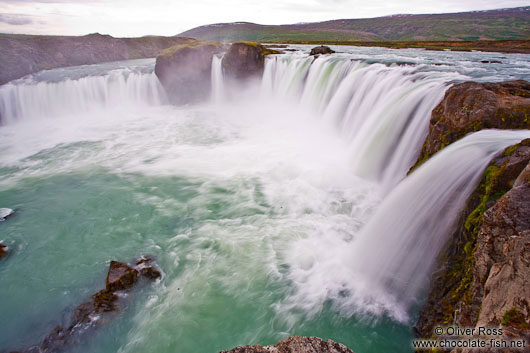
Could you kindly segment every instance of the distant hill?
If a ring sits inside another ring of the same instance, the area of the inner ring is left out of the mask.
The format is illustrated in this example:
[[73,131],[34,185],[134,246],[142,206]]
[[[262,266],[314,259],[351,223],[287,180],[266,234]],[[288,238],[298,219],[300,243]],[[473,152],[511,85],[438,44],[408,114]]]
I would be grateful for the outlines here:
[[443,41],[480,40],[513,40],[530,39],[530,6],[514,8],[446,14],[399,15],[365,19],[342,19],[323,22],[286,25],[262,25],[246,22],[224,23],[202,26],[183,32],[178,36],[192,37],[200,40],[221,41],[250,40],[265,42],[300,41]]
[[83,36],[52,36],[5,34],[0,34],[0,85],[10,81],[41,70],[61,67],[100,63],[103,62],[155,57],[164,49],[179,44],[188,43],[195,40],[189,38],[177,37],[167,37],[153,36],[137,38],[115,38],[111,36],[96,33]]

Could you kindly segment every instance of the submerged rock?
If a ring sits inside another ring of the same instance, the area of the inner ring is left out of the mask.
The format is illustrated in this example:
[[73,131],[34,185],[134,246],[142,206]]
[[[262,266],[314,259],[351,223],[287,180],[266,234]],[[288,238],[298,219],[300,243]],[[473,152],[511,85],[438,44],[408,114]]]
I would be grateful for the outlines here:
[[106,288],[94,294],[90,300],[78,306],[74,311],[71,318],[70,323],[67,327],[58,326],[54,328],[53,332],[48,335],[38,347],[32,347],[24,352],[31,352],[35,351],[48,353],[55,352],[61,352],[65,350],[66,346],[74,344],[80,339],[79,335],[89,329],[100,326],[109,321],[110,317],[109,314],[120,309],[119,303],[120,299],[119,293],[131,290],[141,277],[151,280],[157,279],[161,277],[161,272],[151,264],[152,260],[149,258],[143,257],[134,267],[122,262],[111,261],[106,279]]
[[170,101],[175,104],[183,104],[196,102],[206,99],[210,96],[211,82],[211,72],[213,56],[223,51],[222,44],[215,42],[206,42],[199,41],[190,43],[174,46],[165,50],[156,58],[155,73],[161,82],[167,94]]
[[1,222],[13,215],[15,213],[12,209],[8,208],[0,208],[0,222]]
[[1,243],[0,244],[0,259],[1,259],[7,256],[8,254],[8,247]]
[[260,77],[263,73],[265,56],[271,54],[277,54],[281,52],[269,49],[256,42],[234,42],[230,47],[228,51],[224,56],[222,62],[223,71],[227,79],[244,80],[255,77]]
[[318,46],[311,49],[310,54],[311,56],[318,55],[323,55],[336,53],[332,49],[327,46],[321,45],[322,46]]
[[355,353],[342,344],[329,340],[325,341],[317,337],[309,337],[293,336],[280,341],[275,345],[263,346],[259,345],[251,346],[239,346],[229,351],[223,351],[220,353]]

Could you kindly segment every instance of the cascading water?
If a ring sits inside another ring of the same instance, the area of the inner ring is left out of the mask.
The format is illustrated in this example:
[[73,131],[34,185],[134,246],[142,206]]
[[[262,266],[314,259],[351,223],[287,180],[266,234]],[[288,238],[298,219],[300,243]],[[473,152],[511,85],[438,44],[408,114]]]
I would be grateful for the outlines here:
[[312,110],[324,120],[335,126],[339,134],[348,142],[351,158],[351,163],[354,173],[367,179],[382,182],[384,191],[388,192],[402,178],[413,163],[427,133],[430,113],[443,96],[449,76],[440,74],[427,75],[413,67],[390,67],[380,64],[368,65],[358,61],[351,61],[348,57],[324,56],[314,60],[305,56],[293,55],[267,58],[262,86],[262,94],[268,97],[283,97],[289,100],[297,100],[302,107]]
[[218,103],[222,102],[224,97],[223,92],[223,88],[224,84],[222,68],[222,56],[214,55],[212,59],[212,68],[211,79],[212,83],[211,96],[213,102]]
[[[0,87],[0,206],[19,210],[17,215],[2,223],[0,240],[16,252],[1,267],[0,298],[0,348],[22,349],[49,334],[69,309],[75,307],[99,289],[108,260],[128,261],[142,254],[152,254],[164,272],[164,280],[135,294],[130,306],[110,325],[76,349],[82,353],[138,352],[215,352],[241,344],[272,343],[288,335],[316,335],[335,339],[360,352],[410,352],[410,307],[417,303],[429,269],[462,204],[492,155],[530,134],[526,132],[482,131],[445,148],[410,176],[405,177],[425,137],[431,112],[451,83],[461,80],[504,80],[530,77],[527,56],[500,58],[496,54],[382,50],[343,47],[351,52],[313,58],[302,52],[267,57],[262,83],[228,95],[219,56],[212,59],[212,103],[170,107],[153,72],[154,60],[114,63],[46,71]],[[482,60],[503,60],[505,64],[479,66]]]
[[38,119],[44,117],[65,116],[85,112],[96,109],[113,108],[122,105],[159,105],[166,102],[165,94],[161,85],[154,73],[135,72],[128,69],[117,69],[103,75],[88,76],[73,80],[68,78],[57,82],[37,81],[33,79],[24,79],[7,84],[0,87],[0,123],[10,123],[23,119]]

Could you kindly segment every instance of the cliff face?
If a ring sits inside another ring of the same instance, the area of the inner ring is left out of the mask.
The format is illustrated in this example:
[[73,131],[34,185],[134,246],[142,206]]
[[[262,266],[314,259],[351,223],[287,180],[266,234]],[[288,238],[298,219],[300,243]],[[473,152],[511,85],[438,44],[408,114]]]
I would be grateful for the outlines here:
[[163,85],[170,100],[176,104],[183,104],[206,99],[210,95],[211,81],[211,69],[213,56],[223,51],[222,44],[215,42],[193,42],[186,44],[178,45],[165,50],[156,58],[155,73]]
[[122,60],[155,57],[166,48],[179,44],[194,42],[194,39],[181,37],[153,37],[131,38],[114,38],[108,35],[102,35],[97,33],[79,37],[57,36],[37,36],[0,34],[0,84],[4,84],[10,81],[41,70],[50,69],[67,66],[72,66]]
[[155,69],[155,73],[162,83],[167,94],[172,103],[179,104],[191,103],[207,99],[210,95],[211,85],[211,72],[213,55],[225,53],[221,63],[225,79],[232,81],[243,82],[249,79],[261,76],[263,72],[265,56],[271,54],[277,54],[281,52],[267,48],[256,42],[237,42],[227,47],[217,42],[196,41],[191,43],[174,46],[163,51],[157,58]]
[[[430,337],[434,326],[455,323],[465,327],[482,326],[502,326],[525,336],[530,317],[530,256],[530,138],[507,149],[493,160],[484,172],[481,182],[470,198],[459,222],[439,260],[439,265],[432,278],[430,291],[416,326],[421,337]],[[512,129],[517,128],[530,129],[530,84],[524,81],[515,81],[493,84],[466,83],[454,86],[447,91],[444,99],[432,113],[430,131],[417,164],[421,164],[431,155],[466,134],[484,128]],[[517,323],[510,318],[517,317]]]

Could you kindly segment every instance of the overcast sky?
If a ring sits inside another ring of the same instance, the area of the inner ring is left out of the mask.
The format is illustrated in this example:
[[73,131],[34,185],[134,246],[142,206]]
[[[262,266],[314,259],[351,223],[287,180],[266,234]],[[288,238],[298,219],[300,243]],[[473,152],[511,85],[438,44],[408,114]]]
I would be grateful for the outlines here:
[[245,21],[263,24],[284,24],[319,21],[343,18],[365,18],[408,13],[443,13],[525,6],[530,5],[530,0],[366,0],[133,0],[0,0],[0,32],[10,33],[82,35],[96,32],[123,37],[148,35],[152,34],[165,35],[174,35],[197,26],[214,23],[224,22]]

